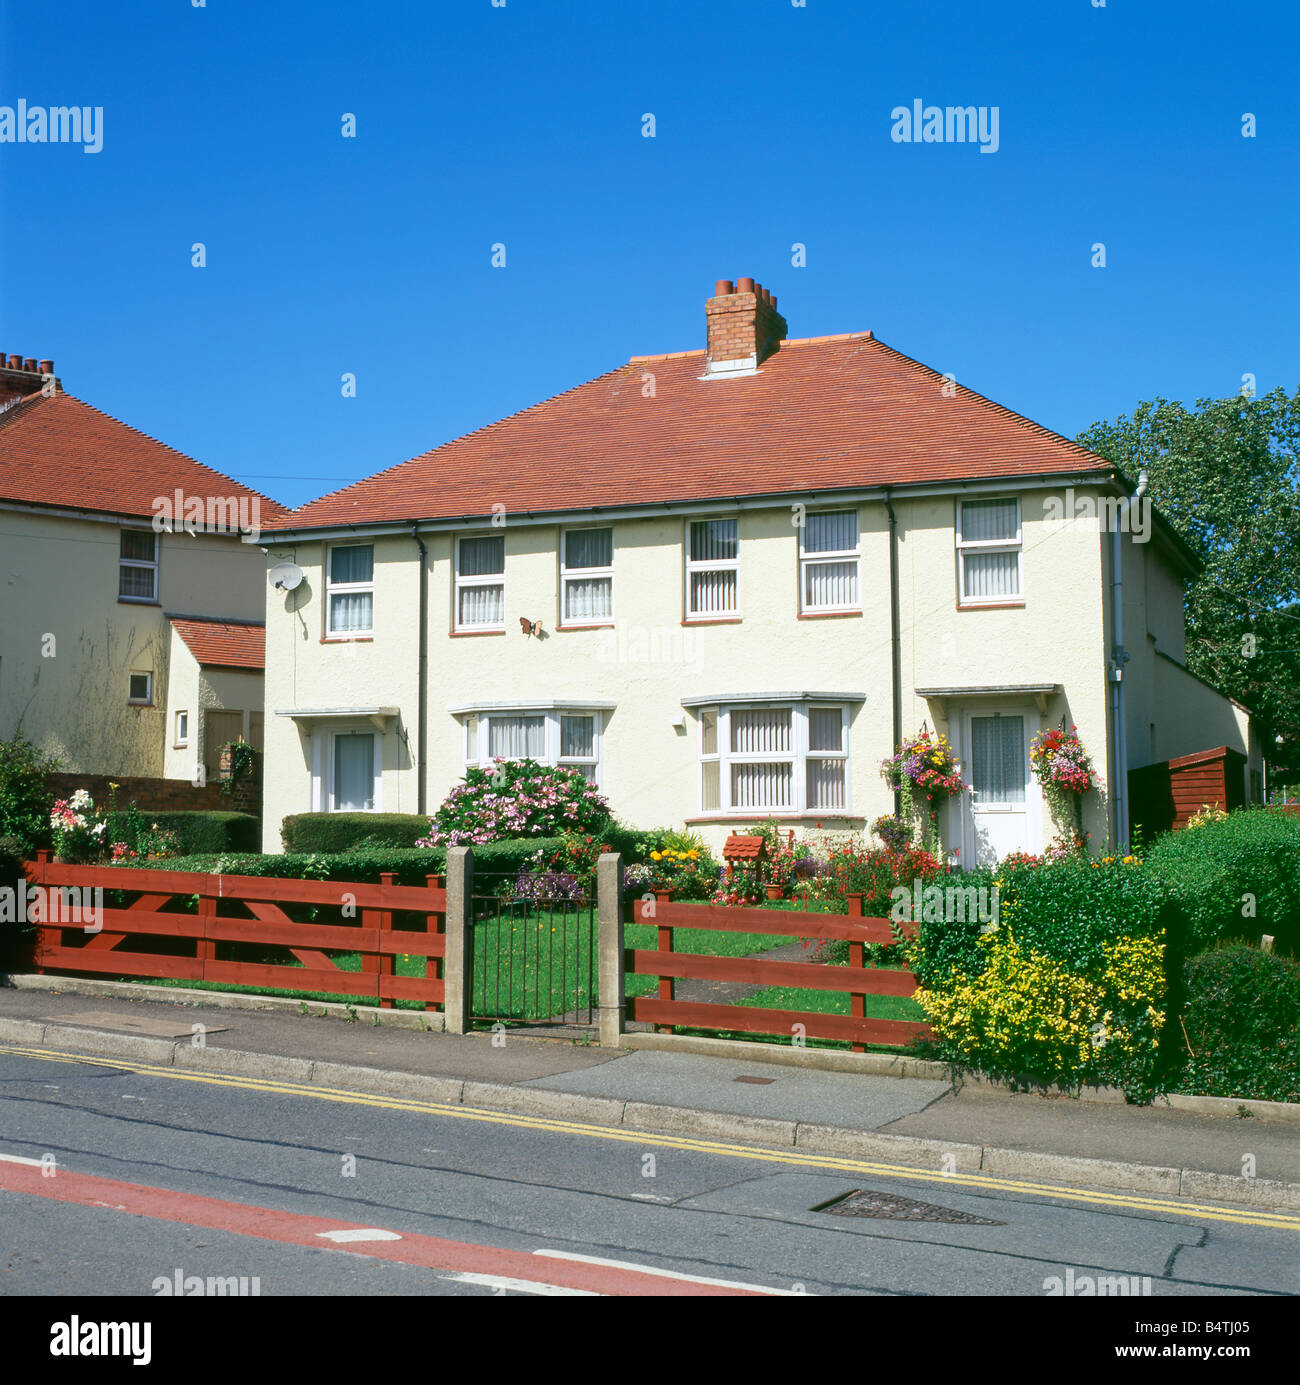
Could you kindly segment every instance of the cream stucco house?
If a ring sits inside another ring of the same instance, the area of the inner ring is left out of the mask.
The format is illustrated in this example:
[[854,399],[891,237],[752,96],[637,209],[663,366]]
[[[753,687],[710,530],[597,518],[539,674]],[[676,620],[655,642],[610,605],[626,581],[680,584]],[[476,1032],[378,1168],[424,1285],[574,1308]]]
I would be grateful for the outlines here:
[[198,766],[215,769],[214,745],[239,734],[259,742],[263,707],[261,626],[265,610],[265,564],[260,552],[240,540],[283,514],[280,506],[64,392],[50,362],[14,356],[0,362],[0,737],[18,731],[62,758],[64,771],[80,774],[200,781]]
[[967,862],[1047,845],[1056,833],[1029,768],[1029,742],[1040,728],[1076,724],[1107,787],[1087,800],[1084,824],[1096,844],[1127,837],[1124,769],[1223,743],[1259,762],[1246,713],[1184,670],[1182,582],[1195,561],[1175,535],[1102,459],[898,353],[867,332],[792,341],[768,291],[746,279],[721,283],[707,304],[704,348],[632,360],[598,379],[312,503],[265,528],[271,562],[301,570],[297,587],[268,587],[265,848],[278,849],[281,817],[309,810],[431,811],[468,766],[519,754],[580,768],[604,790],[619,818],[638,827],[690,824],[715,842],[736,825],[774,816],[798,828],[859,830],[893,806],[878,766],[900,737],[927,724],[952,738],[972,789],[946,813],[945,844]]

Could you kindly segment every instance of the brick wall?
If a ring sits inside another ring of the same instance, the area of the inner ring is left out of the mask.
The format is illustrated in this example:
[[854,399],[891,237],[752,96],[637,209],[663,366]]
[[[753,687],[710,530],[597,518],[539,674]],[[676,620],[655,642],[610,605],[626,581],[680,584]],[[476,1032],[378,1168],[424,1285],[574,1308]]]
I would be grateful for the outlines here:
[[242,780],[230,795],[223,795],[220,783],[210,783],[198,788],[186,780],[65,773],[54,773],[46,776],[50,789],[59,798],[66,798],[80,788],[91,794],[97,807],[106,808],[110,801],[109,782],[117,783],[116,796],[118,805],[125,808],[133,802],[143,811],[236,811],[261,816],[261,781]]

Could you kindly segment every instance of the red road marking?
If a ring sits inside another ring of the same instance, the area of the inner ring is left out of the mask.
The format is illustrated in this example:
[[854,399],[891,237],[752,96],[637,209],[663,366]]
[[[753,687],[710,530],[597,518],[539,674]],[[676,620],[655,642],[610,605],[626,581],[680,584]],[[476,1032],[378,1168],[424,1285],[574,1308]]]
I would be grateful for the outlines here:
[[60,1170],[52,1177],[44,1177],[40,1167],[0,1160],[0,1189],[60,1201],[311,1248],[332,1254],[345,1253],[405,1263],[434,1270],[492,1275],[606,1294],[636,1296],[751,1296],[755,1291],[665,1278],[633,1271],[537,1257],[528,1253],[409,1233],[397,1241],[353,1243],[345,1249],[321,1238],[320,1232],[364,1229],[362,1224],[308,1216]]

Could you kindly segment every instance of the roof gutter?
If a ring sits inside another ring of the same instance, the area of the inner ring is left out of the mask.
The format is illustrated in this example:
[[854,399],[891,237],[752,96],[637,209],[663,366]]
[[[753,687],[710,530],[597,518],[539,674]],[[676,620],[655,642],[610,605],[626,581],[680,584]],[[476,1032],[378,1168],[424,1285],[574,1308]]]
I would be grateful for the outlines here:
[[[508,514],[511,527],[555,525],[573,519],[635,520],[653,517],[658,513],[684,516],[788,507],[794,502],[816,505],[880,502],[889,494],[896,498],[954,493],[975,494],[1000,491],[1114,485],[1116,474],[1109,470],[1074,473],[1032,474],[855,488],[773,492],[755,496],[723,496],[686,501],[667,501],[642,504]],[[413,523],[425,532],[448,532],[485,528],[493,522],[491,514],[470,514],[452,517],[365,522],[286,528],[263,527],[261,542],[309,538],[326,540],[364,534],[379,536],[411,533]]]

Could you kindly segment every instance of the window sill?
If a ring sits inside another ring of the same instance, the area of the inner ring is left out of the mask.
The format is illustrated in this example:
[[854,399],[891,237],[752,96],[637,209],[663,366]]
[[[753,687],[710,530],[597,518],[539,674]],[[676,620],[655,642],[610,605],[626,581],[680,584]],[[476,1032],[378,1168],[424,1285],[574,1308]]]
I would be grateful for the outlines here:
[[689,817],[684,820],[686,825],[731,824],[739,822],[754,822],[759,814],[765,819],[795,823],[821,824],[828,821],[839,822],[866,823],[865,815],[846,812],[833,811],[817,812],[785,812],[755,809],[727,813],[710,813],[698,816]]
[[505,627],[482,629],[452,630],[448,632],[448,638],[454,638],[504,635],[508,632]]
[[727,616],[714,618],[704,617],[686,617],[681,622],[682,626],[698,626],[736,624],[743,623],[743,618],[739,616]]
[[172,750],[183,750],[188,749],[188,743],[177,743],[172,745]]
[[1015,601],[980,603],[964,603],[958,602],[954,608],[958,611],[991,610],[1023,609],[1026,603],[1022,600]]
[[319,643],[324,644],[335,644],[354,643],[373,642],[374,638],[373,634],[351,636],[333,635],[321,636]]
[[855,610],[812,612],[799,612],[797,618],[801,620],[839,618],[860,618],[865,613],[860,609]]
[[127,706],[132,708],[143,709],[153,709],[157,705],[152,702],[144,702],[128,700]]
[[160,601],[156,598],[130,597],[119,595],[117,599],[118,604],[127,604],[143,606],[160,606]]
[[568,624],[555,626],[556,632],[568,632],[588,630],[616,629],[615,623],[611,621],[588,624]]

